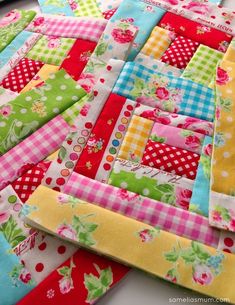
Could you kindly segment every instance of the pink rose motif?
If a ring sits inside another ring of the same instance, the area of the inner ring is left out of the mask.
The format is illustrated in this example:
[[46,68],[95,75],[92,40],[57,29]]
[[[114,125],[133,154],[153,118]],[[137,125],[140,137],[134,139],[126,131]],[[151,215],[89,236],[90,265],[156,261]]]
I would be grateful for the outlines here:
[[176,190],[176,206],[178,206],[186,210],[188,210],[189,207],[189,203],[192,195],[192,191],[187,189],[185,189],[178,187]]
[[143,230],[139,232],[138,231],[139,237],[140,237],[142,242],[149,242],[153,239],[153,235],[151,231],[152,230],[146,229]]
[[167,280],[173,283],[177,283],[177,279],[175,275],[174,275],[169,272],[166,274],[166,278],[165,276],[166,280]]
[[196,13],[204,15],[209,14],[210,10],[208,5],[205,3],[200,2],[196,1],[192,1],[187,5],[182,7]]
[[211,144],[207,144],[207,145],[203,147],[203,153],[208,156],[210,157],[212,154],[213,145]]
[[13,10],[11,11],[4,16],[0,21],[0,28],[5,27],[13,23],[16,23],[21,17],[21,13],[17,10]]
[[59,47],[61,43],[59,38],[57,37],[49,37],[48,45],[47,43],[48,48],[53,49],[55,49]]
[[0,113],[3,117],[7,117],[6,118],[11,115],[12,109],[10,105],[6,105],[8,106],[4,106],[0,109]]
[[200,137],[199,139],[198,137],[194,135],[189,135],[191,136],[187,136],[185,140],[185,144],[190,148],[194,150],[198,149],[201,145]]
[[209,285],[212,281],[213,279],[213,275],[210,268],[207,265],[201,264],[194,266],[193,278],[194,282],[203,286],[205,285]]
[[131,42],[134,38],[133,32],[127,29],[126,30],[119,28],[115,29],[114,28],[112,32],[111,33],[111,34],[116,42],[121,43],[119,44],[123,44]]
[[31,274],[26,270],[28,269],[24,268],[21,270],[21,272],[19,276],[19,280],[26,284],[32,279]]
[[177,5],[179,2],[179,0],[163,0],[166,2],[172,5]]
[[59,281],[59,287],[60,291],[62,294],[66,294],[70,292],[70,290],[74,288],[72,284],[70,279],[65,277],[64,277],[60,280]]
[[156,97],[161,100],[169,100],[170,94],[168,90],[166,88],[162,87],[158,87],[155,92]]
[[90,93],[95,83],[94,75],[90,73],[82,73],[80,76],[80,77],[77,83],[88,93]]
[[215,210],[213,210],[212,213],[212,217],[213,221],[217,222],[221,222],[222,221],[222,217],[220,212]]
[[36,27],[40,26],[44,23],[45,19],[44,17],[40,17],[36,18],[33,22],[33,26]]
[[76,10],[78,8],[78,4],[74,1],[73,0],[69,0],[69,4],[72,10]]
[[10,213],[7,211],[0,211],[0,224],[6,223],[10,217]]
[[141,117],[143,117],[165,125],[169,125],[171,122],[170,118],[162,114],[161,115],[160,109],[157,109],[157,108],[153,110],[147,110],[142,112]]
[[124,189],[119,189],[117,193],[118,197],[123,200],[127,200],[129,197],[128,191]]
[[184,123],[178,124],[177,127],[185,129],[187,129],[200,133],[208,135],[208,134],[212,134],[213,130],[213,124],[208,122],[202,121],[198,119],[194,118],[187,118]]
[[91,106],[90,104],[85,104],[81,109],[80,114],[83,116],[87,116],[89,110]]
[[122,19],[120,20],[121,22],[132,23],[134,22],[134,19],[132,18],[125,18],[127,19]]
[[227,72],[228,71],[226,71],[220,67],[218,67],[217,70],[216,78],[216,82],[217,84],[222,86],[223,85],[224,85],[228,83],[230,79],[229,80],[229,76]]
[[136,98],[136,102],[142,104],[147,105],[151,107],[155,107],[156,105],[156,100],[154,98],[145,96],[141,96]]
[[69,201],[69,195],[63,194],[59,194],[57,198],[59,203],[64,204],[68,203]]
[[77,240],[76,232],[72,227],[72,226],[65,224],[60,225],[57,229],[57,234],[61,235],[60,236],[68,238],[72,240]]

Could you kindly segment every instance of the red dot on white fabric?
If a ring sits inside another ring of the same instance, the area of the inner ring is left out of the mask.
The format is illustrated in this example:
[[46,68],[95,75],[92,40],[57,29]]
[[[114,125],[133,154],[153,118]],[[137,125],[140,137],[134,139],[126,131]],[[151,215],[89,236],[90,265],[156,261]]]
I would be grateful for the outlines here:
[[44,265],[42,263],[38,263],[35,267],[35,270],[38,272],[42,272],[44,268]]

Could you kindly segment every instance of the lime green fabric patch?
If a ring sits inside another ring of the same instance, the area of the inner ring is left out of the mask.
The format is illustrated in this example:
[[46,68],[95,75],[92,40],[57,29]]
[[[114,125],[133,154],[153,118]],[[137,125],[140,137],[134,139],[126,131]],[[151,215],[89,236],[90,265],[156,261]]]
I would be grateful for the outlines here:
[[41,61],[47,64],[58,65],[60,65],[65,58],[72,47],[75,41],[75,39],[60,37],[48,36],[44,35],[38,41],[35,45],[30,51],[27,55],[27,57],[32,59]]
[[70,76],[66,74],[64,70],[61,70],[55,74],[52,74],[43,86],[31,90],[18,96],[17,98],[7,104],[0,107],[0,155],[5,153],[25,138],[31,134],[60,113],[64,111],[82,98],[86,93]]
[[103,18],[103,16],[95,0],[85,0],[87,1],[81,0],[74,0],[72,4],[71,3],[71,7],[73,11],[75,16],[90,16],[99,18]]

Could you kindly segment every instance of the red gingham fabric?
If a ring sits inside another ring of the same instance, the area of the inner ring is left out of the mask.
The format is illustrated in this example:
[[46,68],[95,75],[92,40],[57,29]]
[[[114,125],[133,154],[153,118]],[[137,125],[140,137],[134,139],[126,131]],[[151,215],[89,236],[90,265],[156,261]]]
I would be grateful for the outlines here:
[[115,13],[117,11],[116,7],[115,9],[113,9],[106,11],[102,13],[105,19],[109,20]]
[[196,176],[196,173],[200,156],[198,154],[179,148],[162,143],[155,142],[151,140],[148,140],[142,161],[142,164],[163,170],[181,176],[186,177],[193,180]]
[[187,65],[191,59],[197,49],[199,45],[199,43],[191,40],[182,36],[178,36],[173,42],[163,55],[161,58],[161,61],[176,67],[180,69],[184,69]]
[[51,162],[49,161],[42,161],[29,170],[22,176],[12,183],[12,186],[15,191],[23,203],[27,201],[29,197],[40,184]]
[[25,58],[23,58],[2,81],[0,84],[0,86],[4,87],[5,89],[9,89],[12,91],[16,92],[20,92],[28,83],[37,73],[41,68],[43,65],[43,63],[39,61],[35,61],[31,59]]

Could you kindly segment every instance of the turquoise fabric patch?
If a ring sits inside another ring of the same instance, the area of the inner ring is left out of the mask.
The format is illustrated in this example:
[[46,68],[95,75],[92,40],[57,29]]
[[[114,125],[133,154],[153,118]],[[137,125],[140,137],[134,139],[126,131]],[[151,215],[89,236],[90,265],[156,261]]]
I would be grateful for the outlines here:
[[39,4],[41,7],[42,14],[43,13],[58,15],[57,14],[68,16],[74,16],[74,14],[67,0],[38,0]]

